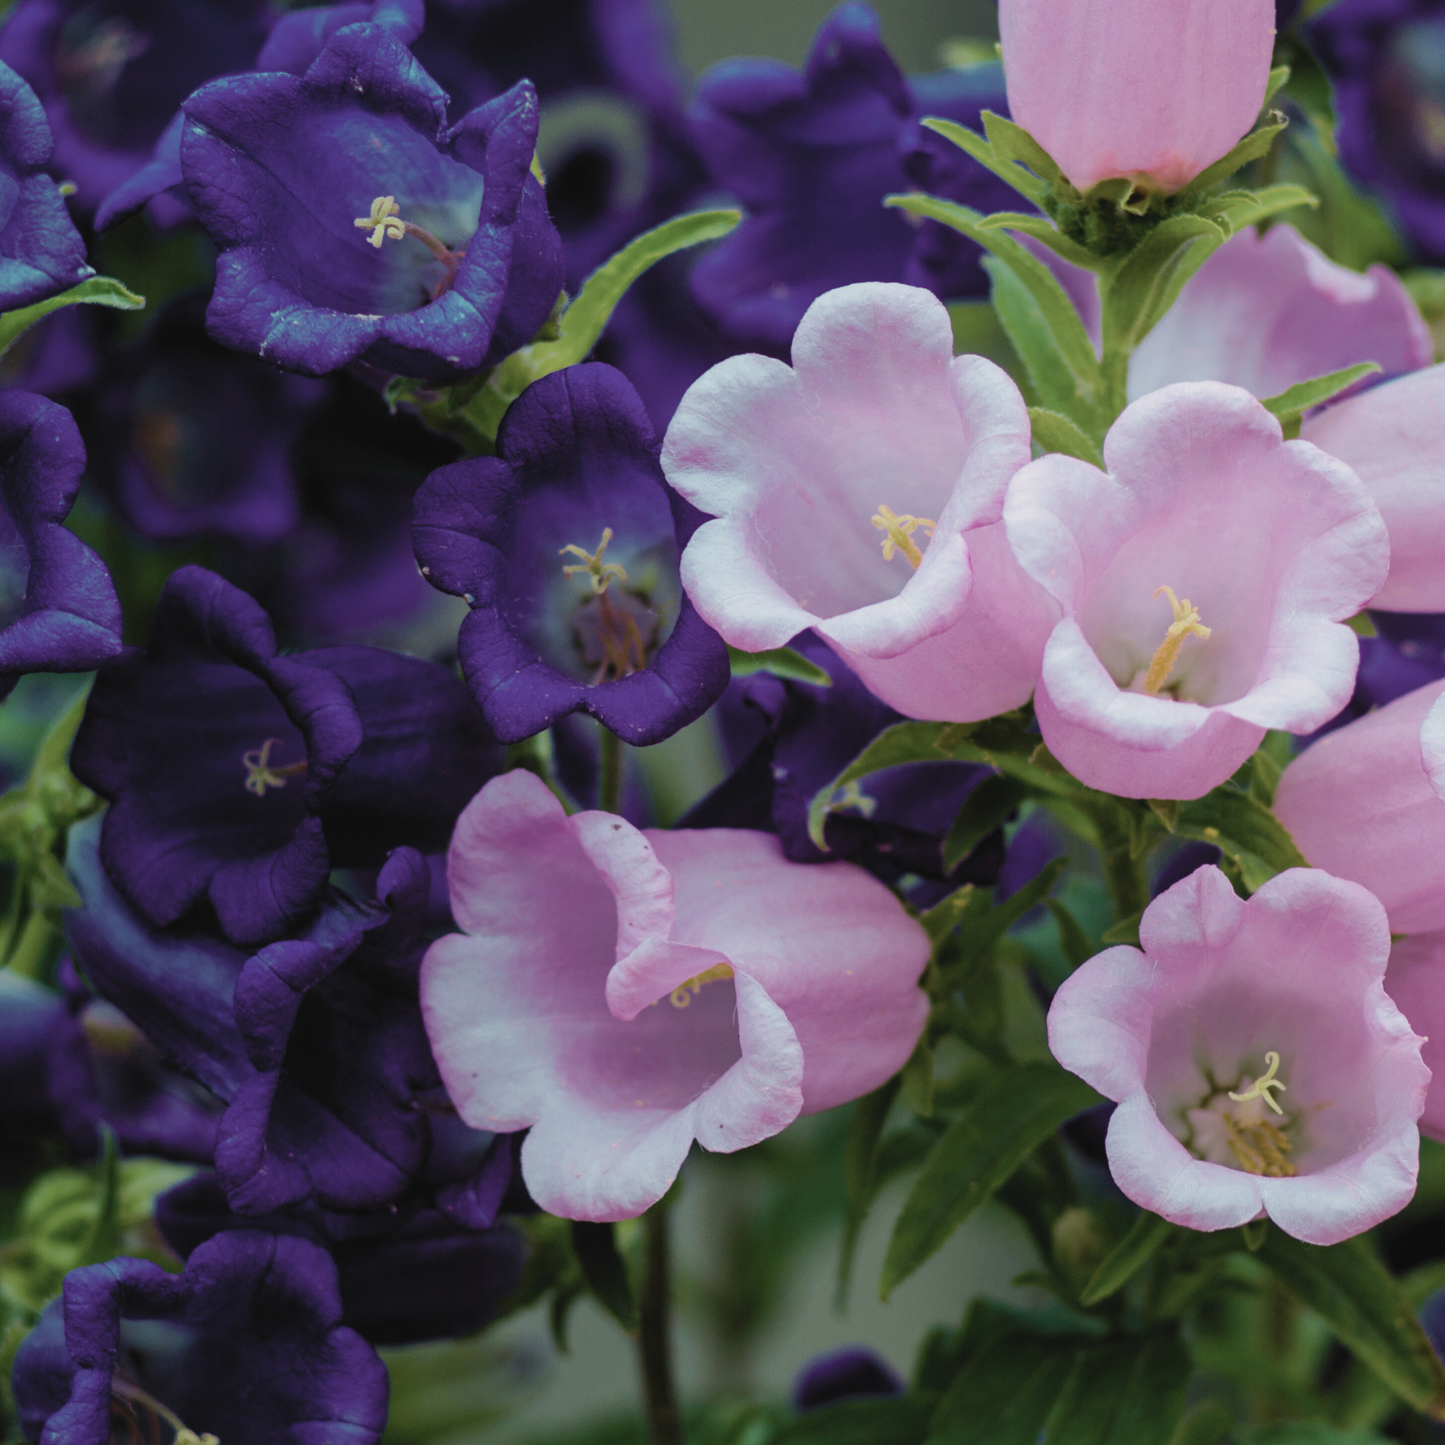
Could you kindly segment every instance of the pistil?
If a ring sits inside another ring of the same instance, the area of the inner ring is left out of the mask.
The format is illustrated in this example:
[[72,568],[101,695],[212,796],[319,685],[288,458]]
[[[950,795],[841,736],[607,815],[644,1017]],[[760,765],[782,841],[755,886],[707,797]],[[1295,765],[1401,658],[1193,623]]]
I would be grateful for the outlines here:
[[1202,625],[1199,612],[1188,599],[1178,600],[1170,586],[1160,586],[1153,595],[1156,599],[1162,594],[1167,594],[1173,613],[1173,619],[1162,642],[1152,657],[1145,677],[1144,688],[1146,693],[1157,694],[1165,685],[1176,663],[1185,639],[1190,634],[1206,640],[1211,634],[1211,629]]
[[306,770],[308,765],[305,759],[285,765],[271,765],[270,752],[273,746],[283,745],[283,740],[269,737],[259,749],[249,750],[242,755],[242,765],[247,771],[244,787],[258,797],[264,797],[267,788],[283,788],[288,778],[301,774]]
[[454,251],[425,229],[401,218],[398,204],[393,196],[378,196],[372,202],[369,216],[354,218],[356,228],[370,231],[367,242],[380,252],[386,239],[400,240],[405,236],[410,236],[424,244],[446,268],[444,276],[433,291],[433,300],[439,297],[453,286],[466,250]]
[[[172,1445],[220,1445],[218,1437],[210,1433],[198,1433],[188,1428],[174,1412],[139,1386],[121,1378],[111,1378],[112,1413],[119,1408],[123,1413],[123,1417],[139,1439],[135,1407],[139,1406],[170,1427],[174,1433]],[[152,1432],[157,1428],[152,1423]]]
[[1274,1098],[1271,1090],[1287,1090],[1287,1086],[1276,1077],[1280,1064],[1280,1054],[1275,1051],[1267,1051],[1265,1057],[1267,1072],[1252,1083],[1248,1089],[1242,1092],[1230,1092],[1227,1097],[1237,1102],[1245,1102],[1259,1097],[1277,1114],[1283,1115],[1284,1111]]
[[602,559],[614,535],[611,527],[605,527],[602,533],[600,542],[595,552],[589,553],[576,544],[570,544],[560,549],[558,555],[575,555],[583,560],[580,564],[564,566],[562,570],[565,577],[586,574],[589,578],[593,592],[599,596],[605,593],[610,582],[615,579],[621,585],[627,584],[626,570],[618,563],[604,563]]
[[721,963],[687,980],[670,994],[670,1001],[673,1007],[679,1009],[688,1007],[693,997],[700,993],[702,987],[707,983],[731,979],[735,976],[732,967],[725,963]]
[[603,561],[614,534],[610,527],[603,530],[598,547],[591,553],[573,543],[559,549],[559,555],[572,555],[581,559],[580,563],[563,566],[562,571],[568,577],[586,577],[593,595],[579,612],[579,620],[586,611],[592,612],[586,629],[574,624],[582,641],[586,660],[598,663],[598,669],[592,680],[593,685],[626,676],[644,669],[649,638],[644,634],[636,614],[639,610],[646,619],[647,609],[625,593],[619,605],[608,592],[614,580],[622,588],[628,580],[625,568],[617,563]]
[[920,527],[925,528],[929,537],[933,536],[936,530],[936,522],[927,518],[917,517],[910,514],[896,514],[886,505],[881,505],[870,520],[874,527],[885,534],[881,543],[883,557],[886,562],[892,559],[896,550],[904,555],[915,570],[921,565],[922,551],[912,539],[913,533]]

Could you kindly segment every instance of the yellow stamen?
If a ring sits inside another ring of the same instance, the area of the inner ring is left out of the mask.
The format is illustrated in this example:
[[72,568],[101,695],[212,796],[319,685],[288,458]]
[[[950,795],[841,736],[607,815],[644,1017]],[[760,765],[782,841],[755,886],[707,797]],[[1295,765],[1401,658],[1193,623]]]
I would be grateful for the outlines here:
[[884,561],[892,560],[895,549],[903,554],[915,570],[921,565],[922,551],[912,539],[912,534],[920,527],[926,528],[930,538],[936,532],[936,524],[933,520],[907,514],[897,515],[886,505],[880,505],[877,512],[870,520],[874,527],[885,534],[881,544]]
[[1156,694],[1163,688],[1176,662],[1186,636],[1193,635],[1206,640],[1211,634],[1211,629],[1201,624],[1199,612],[1188,599],[1179,601],[1170,587],[1161,585],[1153,595],[1156,599],[1162,594],[1167,594],[1173,611],[1173,620],[1151,661],[1145,677],[1144,687],[1145,693]]
[[1276,1101],[1270,1090],[1287,1090],[1287,1086],[1276,1077],[1280,1064],[1280,1054],[1275,1051],[1267,1051],[1265,1057],[1268,1071],[1243,1092],[1230,1092],[1227,1097],[1237,1102],[1244,1102],[1260,1097],[1275,1113],[1283,1115],[1284,1111]]
[[[210,1432],[198,1433],[186,1426],[172,1410],[140,1387],[116,1376],[111,1382],[112,1410],[116,1409],[115,1402],[120,1401],[133,1430],[135,1425],[133,1405],[138,1405],[171,1427],[174,1432],[173,1445],[219,1445],[218,1437]],[[150,1422],[154,1432],[154,1422]]]
[[564,566],[562,570],[567,577],[586,573],[590,579],[592,591],[599,596],[605,593],[611,580],[615,579],[621,584],[627,583],[627,573],[621,565],[614,563],[604,563],[602,559],[614,533],[608,526],[603,531],[599,545],[594,553],[589,553],[576,544],[570,544],[559,549],[559,555],[571,554],[583,559],[581,564]]
[[1226,1115],[1224,1120],[1230,1149],[1244,1172],[1273,1178],[1292,1177],[1297,1174],[1297,1168],[1285,1156],[1291,1152],[1291,1146],[1285,1135],[1277,1126],[1265,1121],[1252,1124],[1241,1124]]
[[733,969],[727,963],[721,963],[686,981],[672,992],[670,999],[672,1006],[679,1009],[688,1007],[692,998],[700,992],[703,985],[710,982],[730,979],[734,977]]
[[393,196],[380,196],[371,201],[370,216],[355,218],[354,226],[372,233],[367,239],[369,244],[380,250],[386,238],[400,240],[407,232],[407,224],[399,218],[400,209]]
[[307,760],[273,767],[268,760],[272,746],[282,745],[283,739],[267,738],[260,749],[248,751],[242,755],[242,763],[248,772],[243,786],[258,797],[264,797],[267,788],[284,788],[288,777],[294,776],[305,771],[307,767]]

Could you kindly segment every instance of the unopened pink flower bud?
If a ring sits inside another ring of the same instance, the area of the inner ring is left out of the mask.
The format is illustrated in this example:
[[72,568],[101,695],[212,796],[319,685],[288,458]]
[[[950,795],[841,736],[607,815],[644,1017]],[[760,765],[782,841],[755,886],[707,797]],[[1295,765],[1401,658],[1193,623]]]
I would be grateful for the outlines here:
[[998,11],[1011,116],[1047,150],[1074,186],[1084,193],[1107,178],[1130,175],[1154,191],[1175,192],[1227,152],[1251,127],[1263,103],[1271,62],[1275,14],[1272,0],[1002,0]]

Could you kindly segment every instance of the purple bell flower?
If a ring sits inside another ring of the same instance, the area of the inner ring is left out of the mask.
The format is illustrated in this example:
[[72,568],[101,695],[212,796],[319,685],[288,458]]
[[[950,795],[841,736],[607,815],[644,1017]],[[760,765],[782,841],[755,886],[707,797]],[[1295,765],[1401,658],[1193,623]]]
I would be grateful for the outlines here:
[[0,392],[0,699],[28,672],[87,672],[121,651],[121,611],[111,578],[100,558],[64,525],[78,490],[85,465],[85,452],[70,413],[46,399],[23,391]]
[[251,955],[199,927],[156,928],[124,901],[105,873],[92,823],[72,828],[67,867],[86,905],[66,918],[70,948],[98,991],[137,1024],[163,1055],[227,1104],[218,1133],[214,1162],[233,1209],[258,1216],[313,1198],[329,1209],[362,1210],[382,1207],[401,1197],[428,1169],[432,1141],[431,1114],[447,1107],[416,1004],[416,969],[434,931],[429,925],[430,869],[414,850],[399,849],[377,876],[375,901],[360,902],[332,891],[306,931]]
[[15,71],[0,62],[0,311],[18,309],[73,287],[96,273],[86,262],[85,245],[69,215],[55,181],[44,171],[54,148],[50,126],[36,94]]
[[865,1347],[857,1346],[843,1348],[813,1359],[800,1372],[793,1385],[792,1401],[795,1411],[806,1412],[843,1400],[896,1396],[904,1393],[904,1383],[895,1370],[875,1352]]
[[[337,1263],[344,1321],[374,1344],[402,1344],[474,1333],[495,1318],[497,1304],[519,1284],[527,1245],[516,1229],[493,1222],[478,1228],[463,1227],[434,1208],[410,1206],[367,1214],[337,1214],[310,1204],[252,1221],[231,1212],[216,1177],[202,1173],[173,1188],[156,1200],[155,1219],[168,1244],[184,1259],[207,1240],[226,1230],[253,1228],[310,1239],[330,1252]],[[499,1153],[510,1163],[510,1141]]]
[[200,220],[221,252],[207,327],[223,343],[303,374],[320,375],[359,360],[381,370],[437,380],[457,379],[479,371],[532,339],[551,311],[562,283],[561,245],[530,167],[539,119],[535,90],[523,82],[447,127],[445,95],[400,42],[381,26],[353,25],[336,32],[304,77],[262,72],[214,82],[187,99],[180,155],[187,188]]
[[740,227],[699,262],[692,274],[693,293],[729,339],[783,352],[808,306],[825,291],[862,281],[904,281],[936,288],[942,296],[987,295],[987,280],[977,263],[977,248],[930,222],[917,229],[900,212],[882,207],[883,197],[923,183],[989,211],[1014,207],[1014,193],[1001,181],[916,124],[918,117],[939,114],[976,126],[981,107],[1006,111],[1001,75],[992,67],[980,78],[960,69],[909,81],[881,42],[876,12],[851,0],[835,9],[819,30],[802,73],[778,61],[741,59],[722,62],[704,75],[691,116],[694,139],[716,182],[736,195],[749,214]]
[[0,1160],[5,1161],[0,1180],[10,1184],[11,1165],[31,1163],[25,1148],[41,1136],[54,1133],[59,1127],[56,1081],[51,1058],[83,1049],[83,1039],[73,1024],[60,994],[30,979],[0,969]]
[[76,184],[76,204],[87,213],[149,161],[156,144],[185,97],[211,77],[250,68],[265,37],[269,15],[266,0],[111,0],[102,7],[83,0],[19,0],[0,32],[0,58],[25,78],[38,94],[56,139],[52,170]]
[[305,1239],[241,1230],[222,1233],[198,1248],[179,1277],[148,1261],[120,1258],[75,1270],[17,1353],[12,1379],[20,1425],[26,1440],[54,1445],[108,1445],[114,1425],[145,1440],[186,1428],[238,1445],[374,1445],[385,1425],[389,1387],[385,1366],[359,1333],[344,1325],[335,1264],[325,1250]]
[[826,854],[808,837],[808,809],[814,795],[886,728],[906,719],[872,695],[839,656],[809,632],[794,638],[789,646],[829,673],[834,685],[825,688],[760,673],[732,684],[719,712],[724,739],[737,770],[691,810],[679,826],[752,828],[779,833],[786,857],[801,863],[853,858],[889,884],[911,872],[935,885],[914,890],[911,900],[925,903],[965,882],[992,885],[1005,856],[1001,832],[991,833],[945,878],[940,847],[969,793],[993,771],[982,765],[948,762],[910,764],[885,771],[863,782],[860,806],[831,812],[825,826]]
[[433,473],[417,496],[413,521],[417,557],[433,586],[467,598],[473,609],[460,627],[458,646],[463,674],[498,739],[518,742],[576,711],[586,711],[629,744],[656,744],[706,711],[726,687],[730,669],[724,643],[700,620],[678,581],[677,558],[703,516],[665,485],[658,460],[658,441],[635,390],[619,372],[598,362],[561,370],[535,382],[510,409],[498,433],[496,457],[467,459]]
[[152,922],[165,927],[207,898],[229,940],[257,945],[286,934],[314,910],[333,866],[375,865],[401,843],[435,852],[445,846],[456,815],[502,760],[462,687],[444,667],[373,648],[346,647],[279,656],[268,617],[252,599],[205,569],[186,566],[172,575],[160,597],[147,650],[129,649],[98,676],[73,748],[72,769],[112,805],[105,815],[101,849],[107,870],[127,899]]
[[1433,264],[1445,263],[1445,153],[1440,140],[1440,118],[1445,101],[1445,9],[1435,0],[1343,0],[1307,24],[1308,35],[1333,80],[1341,161],[1358,181],[1384,198],[1419,258]]
[[208,534],[251,545],[274,544],[290,535],[300,522],[300,501],[289,455],[307,413],[326,395],[321,382],[282,373],[260,361],[228,351],[206,336],[198,304],[186,301],[168,309],[144,343],[114,354],[82,414],[96,484],[136,531],[151,541],[174,544]]

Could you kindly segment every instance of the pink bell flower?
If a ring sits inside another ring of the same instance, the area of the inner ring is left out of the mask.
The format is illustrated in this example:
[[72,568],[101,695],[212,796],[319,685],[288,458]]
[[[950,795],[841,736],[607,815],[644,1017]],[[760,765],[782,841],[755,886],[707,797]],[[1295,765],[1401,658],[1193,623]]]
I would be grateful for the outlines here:
[[1419,1125],[1422,1134],[1445,1142],[1445,931],[1413,935],[1393,942],[1385,983],[1387,992],[1423,1040],[1422,1058],[1431,1071],[1431,1083]]
[[713,367],[688,390],[667,432],[661,459],[668,480],[684,497],[714,517],[695,532],[681,559],[681,580],[701,616],[733,646],[750,652],[780,647],[804,629],[815,629],[879,697],[907,716],[948,721],[976,721],[1024,703],[1035,686],[1043,644],[1058,611],[1014,561],[1000,519],[1007,481],[1030,457],[1030,424],[1021,394],[1004,371],[978,356],[954,356],[948,311],[929,291],[898,284],[865,282],[827,292],[810,307],[794,335],[793,366],[759,355],[734,356]]
[[1104,440],[1106,471],[1057,453],[1040,458],[1015,474],[1004,506],[1007,535],[1023,568],[1057,600],[1064,614],[1048,638],[1035,704],[1043,739],[1059,762],[1088,785],[1125,797],[1192,799],[1226,780],[1272,728],[1306,733],[1328,721],[1350,697],[1358,664],[1358,640],[1342,620],[1359,611],[1377,591],[1388,569],[1388,542],[1379,513],[1351,469],[1308,443],[1284,440],[1276,419],[1242,389],[1209,382],[1169,386],[1127,406]]
[[1010,114],[1045,148],[1077,190],[1086,193],[1102,179],[1128,176],[1146,189],[1168,193],[1181,188],[1235,145],[1252,126],[1264,101],[1274,45],[1274,0],[1117,0],[1000,0],[999,21]]
[[1445,719],[1445,680],[1424,686],[1319,739],[1285,768],[1276,793],[1274,809],[1310,863],[1369,888],[1380,900],[1396,934],[1445,929]]
[[447,871],[453,915],[462,930],[431,945],[421,969],[421,1008],[441,1077],[460,1116],[473,1127],[502,1132],[531,1128],[521,1153],[522,1176],[539,1205],[564,1217],[608,1222],[639,1215],[668,1190],[695,1139],[714,1152],[733,1152],[777,1133],[799,1115],[839,1105],[877,1087],[907,1061],[922,1030],[929,1004],[916,983],[931,951],[925,933],[883,885],[852,864],[799,865],[785,860],[776,836],[739,830],[641,831],[611,813],[585,812],[569,817],[539,778],[519,769],[489,782],[461,815],[452,840]]
[[1059,1062],[1116,1103],[1105,1148],[1112,1177],[1129,1199],[1175,1223],[1203,1232],[1236,1227],[1266,1215],[1289,1235],[1325,1246],[1360,1233],[1400,1210],[1414,1193],[1418,1169],[1418,1129],[1430,1075],[1409,1022],[1384,989],[1390,942],[1384,911],[1366,889],[1315,870],[1291,869],[1270,880],[1248,901],[1238,898],[1221,870],[1206,865],[1170,888],[1145,909],[1138,947],[1113,947],[1086,961],[1058,990],[1048,1016],[1049,1045]]

